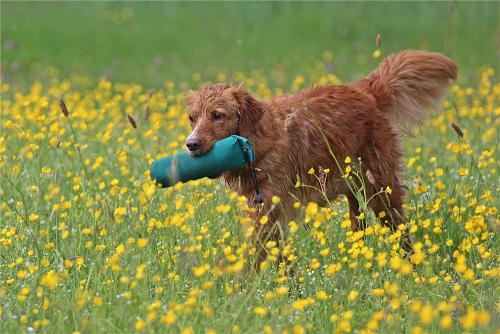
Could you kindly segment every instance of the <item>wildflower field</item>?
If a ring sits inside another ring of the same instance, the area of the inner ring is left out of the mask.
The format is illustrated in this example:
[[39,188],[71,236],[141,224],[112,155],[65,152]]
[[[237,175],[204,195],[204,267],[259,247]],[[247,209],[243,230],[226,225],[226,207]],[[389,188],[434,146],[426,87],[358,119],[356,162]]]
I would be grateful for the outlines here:
[[[361,77],[364,69],[374,68],[389,51],[375,45],[375,32],[365,50],[357,53],[351,73],[343,67],[344,79],[337,72],[335,46],[323,48],[314,59],[291,67],[253,67],[239,71],[222,63],[209,74],[199,71],[182,71],[171,77],[165,76],[160,85],[133,75],[131,80],[95,75],[73,74],[71,65],[60,71],[55,64],[38,64],[17,73],[8,55],[2,61],[2,69],[0,136],[0,333],[128,333],[133,332],[208,333],[499,333],[499,204],[500,84],[496,64],[481,62],[481,53],[464,69],[459,61],[460,79],[450,89],[439,113],[405,139],[406,226],[393,233],[380,222],[385,213],[363,212],[359,218],[367,221],[368,227],[364,232],[351,232],[346,200],[341,198],[328,207],[320,207],[315,203],[295,203],[297,219],[286,223],[289,232],[281,244],[267,243],[268,256],[258,272],[247,265],[255,251],[243,234],[247,223],[245,199],[227,190],[220,180],[203,179],[160,190],[148,177],[152,160],[182,151],[190,130],[184,104],[184,93],[209,81],[240,81],[263,99],[307,87],[312,83],[335,84]],[[123,29],[134,8],[95,9]],[[407,258],[399,246],[399,237],[408,226],[416,252]],[[2,32],[2,51],[7,54],[5,39],[10,37]],[[466,56],[452,49],[460,60]],[[320,175],[317,184],[301,185],[320,187]],[[281,199],[276,197],[272,200],[277,206]],[[383,191],[389,197],[391,188]],[[279,263],[281,256],[289,261]]]

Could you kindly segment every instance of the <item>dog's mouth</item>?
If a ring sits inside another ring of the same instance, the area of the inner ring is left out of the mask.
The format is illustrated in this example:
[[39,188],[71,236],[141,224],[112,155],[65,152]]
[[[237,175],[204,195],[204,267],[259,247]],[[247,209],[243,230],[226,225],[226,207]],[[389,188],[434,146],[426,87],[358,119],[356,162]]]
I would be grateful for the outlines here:
[[224,139],[223,137],[222,139],[206,141],[205,140],[201,141],[199,145],[193,149],[192,144],[190,148],[186,145],[187,150],[186,150],[189,155],[190,156],[194,157],[198,157],[203,155],[209,152],[217,141]]
[[186,150],[189,155],[193,157],[199,156],[203,154],[201,150],[194,151],[188,150]]
[[209,146],[211,147],[205,148],[200,147],[199,149],[193,150],[186,149],[188,150],[186,150],[189,155],[193,157],[201,156],[209,152],[211,149],[213,145],[213,144]]

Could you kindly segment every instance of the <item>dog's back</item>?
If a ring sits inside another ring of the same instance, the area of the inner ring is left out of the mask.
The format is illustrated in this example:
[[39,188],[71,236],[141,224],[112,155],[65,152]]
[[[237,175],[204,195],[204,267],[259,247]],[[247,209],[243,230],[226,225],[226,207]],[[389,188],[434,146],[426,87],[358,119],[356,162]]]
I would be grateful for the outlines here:
[[284,121],[284,128],[290,136],[290,141],[301,151],[308,150],[310,145],[318,145],[309,141],[312,133],[323,130],[327,132],[332,126],[337,134],[336,138],[354,135],[341,146],[351,146],[364,137],[368,127],[372,126],[376,117],[383,117],[389,121],[394,131],[400,134],[410,131],[415,125],[423,122],[432,110],[437,110],[449,84],[457,77],[457,67],[449,58],[437,53],[408,50],[386,57],[377,69],[365,78],[350,85],[324,86],[317,86],[274,100],[270,109],[277,113]]
[[[297,176],[304,182],[311,185],[317,183],[317,176],[306,173],[311,167],[320,167],[333,169],[329,181],[325,186],[326,195],[331,199],[340,193],[346,195],[349,201],[353,227],[358,228],[356,219],[352,219],[358,214],[359,206],[356,191],[363,184],[365,195],[369,198],[387,186],[391,188],[390,203],[385,203],[383,196],[373,197],[368,204],[377,214],[390,206],[390,225],[394,228],[403,222],[403,214],[404,190],[400,180],[402,165],[402,149],[400,143],[401,134],[424,120],[431,110],[438,109],[447,87],[456,78],[457,68],[451,60],[440,54],[420,51],[405,51],[387,57],[376,70],[363,79],[350,85],[319,86],[276,100],[273,107],[276,112],[276,116],[281,118],[288,137],[289,152],[284,152],[289,160],[281,166],[280,170],[289,174],[289,180]],[[349,178],[344,161],[348,155],[361,170],[361,174],[353,178],[353,182],[334,181]],[[295,194],[304,201],[321,201],[321,197],[306,187],[296,191]],[[412,247],[407,243],[405,246],[408,250]]]

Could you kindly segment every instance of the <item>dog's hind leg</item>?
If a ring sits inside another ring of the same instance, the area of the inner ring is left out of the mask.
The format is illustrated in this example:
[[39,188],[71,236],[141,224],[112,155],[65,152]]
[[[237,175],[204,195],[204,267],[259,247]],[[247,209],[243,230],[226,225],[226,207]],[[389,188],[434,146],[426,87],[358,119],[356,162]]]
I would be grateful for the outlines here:
[[[365,149],[362,153],[362,158],[365,165],[365,184],[367,192],[368,205],[381,220],[394,232],[398,230],[401,225],[405,223],[403,206],[405,194],[405,190],[400,181],[402,161],[402,152],[400,140],[387,121],[381,118],[377,120],[373,128],[373,139],[367,142]],[[401,246],[407,253],[413,253],[413,249],[409,234],[408,226],[402,231]],[[381,189],[387,190],[381,192]]]
[[[398,230],[401,224],[405,223],[403,206],[404,196],[404,189],[397,179],[392,182],[386,182],[380,184],[388,184],[391,190],[390,192],[381,193],[374,196],[369,200],[368,205],[373,211],[376,216],[380,218],[393,232]],[[400,241],[400,245],[407,254],[413,254],[413,248],[408,227],[407,227],[402,231],[402,235]],[[385,213],[385,217],[381,212]]]

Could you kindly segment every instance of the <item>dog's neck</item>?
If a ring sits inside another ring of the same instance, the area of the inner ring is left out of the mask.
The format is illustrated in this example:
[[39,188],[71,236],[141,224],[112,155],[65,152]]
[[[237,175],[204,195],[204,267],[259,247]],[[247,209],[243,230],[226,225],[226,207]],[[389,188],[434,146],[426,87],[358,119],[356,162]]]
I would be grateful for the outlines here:
[[265,103],[262,103],[263,112],[262,113],[262,117],[256,122],[254,126],[242,135],[248,139],[251,143],[253,147],[256,159],[257,165],[260,160],[264,158],[267,153],[271,150],[274,139],[280,135],[278,127],[274,122],[275,121],[271,113],[271,111]]
[[[258,104],[263,108],[262,113],[262,117],[248,130],[239,134],[248,139],[253,147],[256,160],[256,166],[258,171],[261,171],[261,162],[265,159],[267,154],[271,151],[276,140],[281,135],[280,133],[279,126],[276,124],[269,105],[264,102]],[[247,166],[239,170],[223,173],[222,177],[227,185],[233,190],[249,198],[253,198],[255,191],[252,181],[249,167]],[[257,173],[263,175],[259,172]]]

